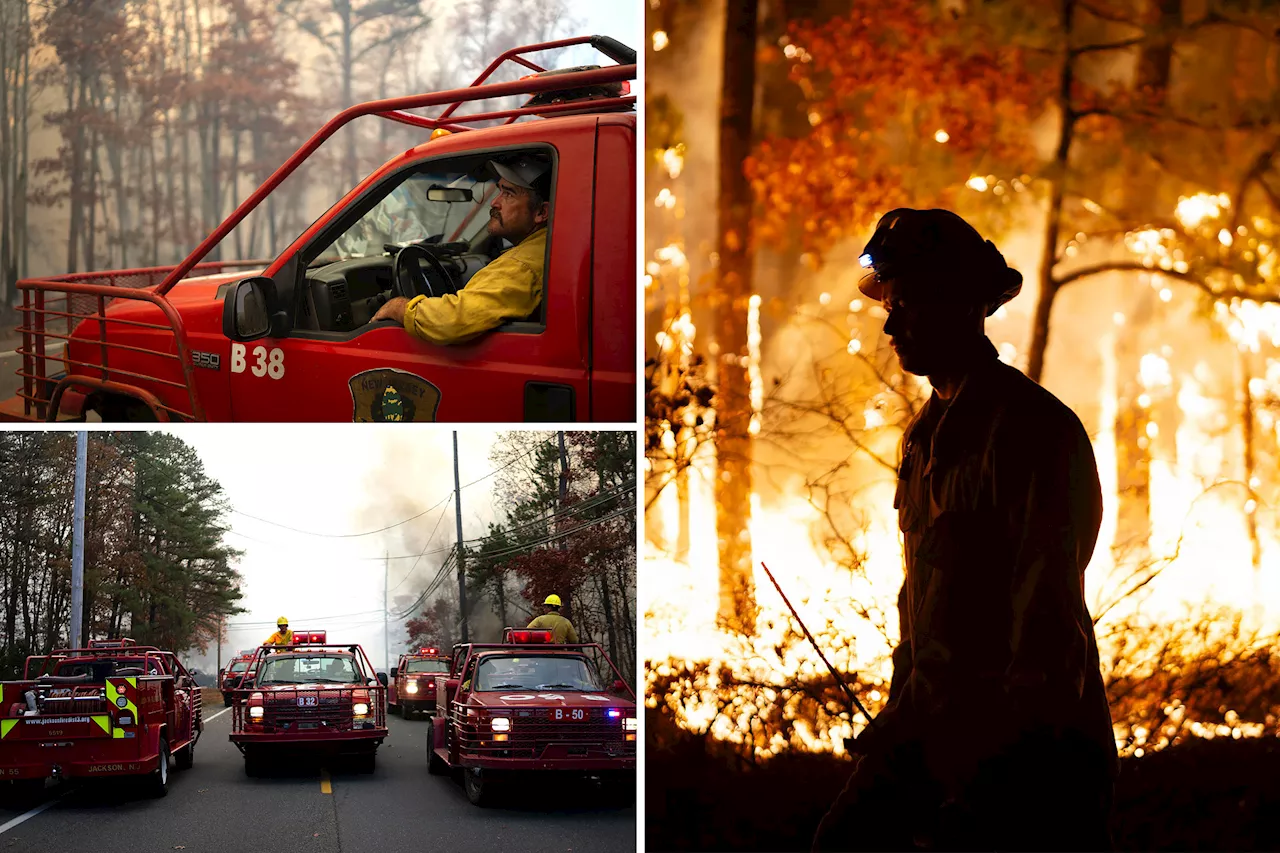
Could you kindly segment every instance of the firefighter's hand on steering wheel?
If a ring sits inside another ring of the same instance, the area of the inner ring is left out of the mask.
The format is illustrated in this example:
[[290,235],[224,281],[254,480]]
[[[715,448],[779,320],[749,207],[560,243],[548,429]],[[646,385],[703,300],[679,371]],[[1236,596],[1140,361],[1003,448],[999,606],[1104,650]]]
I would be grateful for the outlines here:
[[370,323],[388,319],[393,320],[398,324],[402,325],[407,304],[409,300],[402,296],[398,296],[391,299],[381,306],[371,319]]

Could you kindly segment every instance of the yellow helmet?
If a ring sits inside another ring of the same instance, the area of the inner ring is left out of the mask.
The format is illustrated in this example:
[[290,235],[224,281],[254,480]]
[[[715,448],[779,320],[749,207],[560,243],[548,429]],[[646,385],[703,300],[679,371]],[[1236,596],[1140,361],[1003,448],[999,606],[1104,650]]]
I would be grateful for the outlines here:
[[558,607],[562,605],[562,602],[559,596],[555,594],[550,594],[543,603],[546,605],[556,606]]
[[282,616],[277,619],[277,627],[283,627],[287,626],[289,621],[287,617]]

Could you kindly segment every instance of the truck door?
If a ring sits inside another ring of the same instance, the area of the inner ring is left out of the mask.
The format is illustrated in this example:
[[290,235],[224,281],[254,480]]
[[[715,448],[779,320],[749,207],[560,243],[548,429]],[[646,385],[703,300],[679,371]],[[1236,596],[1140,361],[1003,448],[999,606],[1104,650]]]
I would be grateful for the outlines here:
[[[366,216],[385,222],[397,188],[418,176],[457,174],[458,169],[472,170],[493,158],[504,158],[527,152],[551,159],[553,188],[542,305],[536,317],[507,324],[459,346],[438,346],[411,337],[403,328],[385,321],[346,329],[307,328],[300,313],[287,335],[231,345],[231,403],[233,420],[294,421],[572,421],[589,420],[590,300],[595,164],[595,118],[585,116],[575,123],[557,128],[553,144],[535,141],[529,125],[512,125],[506,136],[530,140],[521,144],[414,160],[390,169],[326,225],[313,226],[309,240],[298,248],[296,265],[279,261],[268,270],[296,269],[295,300],[330,296],[300,270],[361,228],[367,233]],[[362,309],[355,306],[348,315],[313,308],[316,326],[352,324]],[[362,301],[370,284],[354,274],[340,283],[343,298]]]

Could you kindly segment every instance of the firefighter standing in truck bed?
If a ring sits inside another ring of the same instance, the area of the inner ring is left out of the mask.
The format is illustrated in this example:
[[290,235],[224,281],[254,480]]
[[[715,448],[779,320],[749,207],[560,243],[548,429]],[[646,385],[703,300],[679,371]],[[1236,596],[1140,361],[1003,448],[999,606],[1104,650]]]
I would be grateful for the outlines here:
[[531,629],[551,630],[553,634],[553,641],[560,644],[567,643],[580,643],[579,638],[570,620],[559,614],[563,602],[557,594],[550,594],[544,602],[545,612],[531,621],[526,628]]
[[920,841],[938,849],[1097,849],[1109,847],[1108,812],[1118,763],[1093,626],[1084,597],[1083,574],[1093,552],[1103,514],[1099,479],[1089,437],[1075,413],[1015,368],[1003,364],[984,332],[984,319],[1019,292],[1022,280],[991,242],[950,211],[900,209],[883,216],[860,261],[870,272],[859,288],[889,312],[884,327],[905,371],[928,377],[934,393],[907,429],[895,503],[904,538],[905,578],[899,598],[900,635],[888,704],[855,742],[860,764],[819,828],[814,849],[909,849]]
[[277,630],[263,645],[270,645],[287,646],[293,644],[294,640],[293,632],[288,627],[288,619],[282,616],[277,621]]
[[371,320],[393,319],[402,324],[409,334],[431,343],[443,345],[463,343],[503,323],[526,318],[538,308],[542,298],[550,191],[550,163],[534,156],[523,155],[506,163],[490,160],[489,167],[498,179],[498,192],[490,207],[489,234],[509,240],[515,246],[481,269],[456,293],[434,297],[394,298],[381,307]]

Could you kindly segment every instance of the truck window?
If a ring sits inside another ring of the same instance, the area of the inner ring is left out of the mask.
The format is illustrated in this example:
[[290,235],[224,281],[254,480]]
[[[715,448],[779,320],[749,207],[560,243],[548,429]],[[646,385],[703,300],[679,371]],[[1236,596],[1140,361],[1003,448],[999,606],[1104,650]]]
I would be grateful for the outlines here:
[[[519,150],[470,154],[426,163],[388,178],[350,210],[343,212],[299,258],[304,267],[295,328],[300,331],[352,332],[367,325],[382,304],[397,293],[392,279],[396,255],[407,245],[424,249],[431,259],[418,262],[430,291],[418,290],[425,295],[439,296],[462,290],[477,274],[512,246],[489,231],[491,206],[499,192],[499,184],[489,165],[492,160],[508,160],[522,156]],[[528,155],[552,166],[545,179],[554,188],[554,156],[549,150],[531,149]],[[537,323],[539,330],[544,322],[542,304],[521,320]],[[547,222],[547,233],[550,238],[554,221]]]
[[486,657],[478,664],[474,689],[478,691],[486,691],[512,689],[529,690],[554,689],[593,692],[601,690],[588,662],[582,657],[565,655],[551,656],[515,656],[495,655]]
[[360,683],[360,679],[351,658],[335,656],[309,656],[305,657],[273,657],[262,663],[257,685],[326,683],[337,684],[351,684]]
[[[336,261],[384,255],[386,245],[404,246],[413,243],[471,243],[484,232],[488,221],[487,209],[493,198],[494,184],[489,181],[481,181],[462,173],[434,170],[411,175],[321,252],[309,265],[316,266]],[[454,200],[431,201],[428,190],[438,187],[458,191],[473,198],[471,202]]]
[[241,673],[247,671],[250,661],[233,661],[227,670],[232,673]]
[[408,662],[402,671],[408,673],[447,673],[449,670],[448,662],[437,660],[413,660]]

